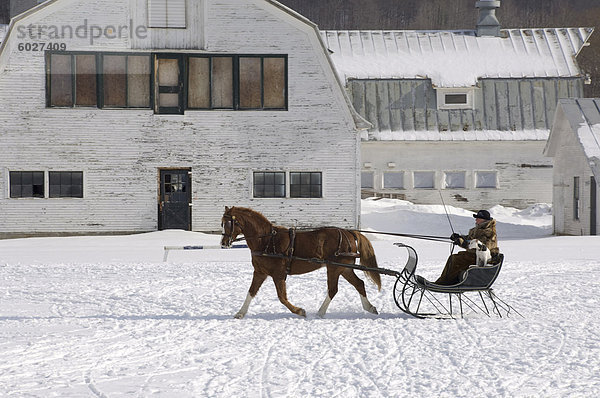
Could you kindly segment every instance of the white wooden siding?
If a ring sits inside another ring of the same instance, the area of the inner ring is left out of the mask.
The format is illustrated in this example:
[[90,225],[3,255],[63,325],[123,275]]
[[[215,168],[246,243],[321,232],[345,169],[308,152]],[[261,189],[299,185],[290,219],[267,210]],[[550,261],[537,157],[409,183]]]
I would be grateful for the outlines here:
[[[474,141],[452,142],[396,142],[370,141],[362,143],[362,160],[371,164],[370,170],[375,172],[375,190],[381,195],[389,195],[422,204],[441,204],[439,189],[444,196],[446,204],[473,210],[491,207],[498,204],[512,207],[523,208],[536,203],[551,203],[552,199],[551,185],[552,177],[551,160],[542,156],[544,141],[503,141],[478,142]],[[435,171],[435,189],[413,189],[412,175],[413,171]],[[466,189],[443,189],[444,171],[466,171]],[[405,171],[405,189],[386,189],[382,187],[383,173],[390,171]],[[476,171],[498,171],[498,188],[475,188]]]
[[[9,49],[0,60],[0,227],[0,233],[55,233],[150,231],[157,228],[158,177],[160,168],[192,168],[193,192],[192,224],[195,231],[218,231],[224,206],[248,206],[261,210],[267,217],[286,225],[324,225],[357,226],[359,218],[358,179],[359,140],[349,110],[313,28],[264,1],[219,0],[210,2],[207,36],[210,52],[288,54],[289,111],[186,111],[185,115],[154,115],[152,110],[55,109],[45,107],[44,54],[17,51],[18,40],[11,35]],[[84,199],[9,199],[7,182],[9,170],[84,170]],[[323,171],[323,199],[255,199],[251,197],[251,170]],[[130,3],[126,0],[72,1],[60,0],[22,22],[44,24],[73,24],[86,18],[98,25],[128,24]],[[144,48],[127,36],[119,39],[99,39],[92,45],[85,39],[66,40],[69,51],[134,51]],[[198,43],[184,35],[178,38],[179,48],[194,48]],[[163,36],[157,43],[169,43]]]

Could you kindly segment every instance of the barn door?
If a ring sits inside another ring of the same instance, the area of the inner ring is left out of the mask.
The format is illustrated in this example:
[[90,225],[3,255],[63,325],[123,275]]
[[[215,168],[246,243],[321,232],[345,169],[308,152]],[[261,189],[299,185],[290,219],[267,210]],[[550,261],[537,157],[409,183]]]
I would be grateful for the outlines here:
[[159,210],[159,230],[170,229],[176,229],[191,230],[191,186],[190,171],[186,169],[164,169],[160,171],[160,187]]
[[183,114],[184,110],[183,79],[183,59],[181,55],[163,54],[155,54],[155,113],[168,114]]
[[592,175],[590,185],[590,235],[597,235],[597,188],[596,181],[594,176]]

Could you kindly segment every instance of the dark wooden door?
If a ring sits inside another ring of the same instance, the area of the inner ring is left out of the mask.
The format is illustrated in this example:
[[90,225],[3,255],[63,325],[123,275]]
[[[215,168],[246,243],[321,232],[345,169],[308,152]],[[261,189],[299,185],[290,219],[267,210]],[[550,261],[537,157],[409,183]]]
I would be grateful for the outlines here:
[[165,169],[160,171],[160,190],[159,213],[159,230],[170,229],[176,229],[191,230],[191,184],[190,171],[185,169]]
[[184,110],[183,79],[184,72],[183,63],[183,59],[180,55],[162,54],[155,54],[155,112],[163,114],[183,114]]

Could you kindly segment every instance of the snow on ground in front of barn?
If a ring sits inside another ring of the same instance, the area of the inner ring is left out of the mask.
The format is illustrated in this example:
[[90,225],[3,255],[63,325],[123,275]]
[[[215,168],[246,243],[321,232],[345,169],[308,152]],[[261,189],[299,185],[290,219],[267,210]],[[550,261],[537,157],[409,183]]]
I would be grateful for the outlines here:
[[[307,319],[295,317],[278,302],[272,282],[266,281],[243,321],[232,317],[242,304],[252,276],[249,251],[244,249],[171,252],[167,263],[162,263],[164,245],[217,244],[220,237],[176,230],[128,236],[15,239],[0,242],[0,397],[283,397],[509,396],[600,396],[600,237],[552,237],[550,209],[543,205],[523,211],[498,207],[490,210],[498,222],[499,244],[507,259],[495,286],[496,293],[525,316],[504,319],[473,316],[457,320],[419,320],[405,315],[393,304],[393,278],[384,275],[382,292],[368,284],[368,294],[381,315],[375,316],[362,311],[357,293],[343,280],[324,320],[315,315],[326,293],[325,270],[288,278],[288,296],[293,303],[307,309]],[[407,202],[384,199],[363,201],[363,226],[372,230],[445,236],[451,233],[443,206],[417,206]],[[405,250],[392,245],[396,240],[414,245],[420,256],[418,272],[428,278],[437,277],[449,252],[449,244],[369,234],[382,267],[400,269],[405,262]],[[447,207],[455,231],[465,233],[474,225],[470,211]]]

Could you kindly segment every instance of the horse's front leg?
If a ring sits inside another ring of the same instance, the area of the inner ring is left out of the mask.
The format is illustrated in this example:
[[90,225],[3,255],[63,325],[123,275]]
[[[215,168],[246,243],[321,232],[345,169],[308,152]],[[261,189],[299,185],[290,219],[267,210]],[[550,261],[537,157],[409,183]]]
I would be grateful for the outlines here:
[[241,308],[234,316],[234,317],[238,319],[242,319],[246,314],[248,310],[250,303],[257,293],[262,284],[268,276],[266,274],[260,273],[255,270],[253,274],[253,277],[251,285],[245,300]]
[[285,278],[281,277],[273,277],[273,278],[277,292],[278,297],[281,303],[285,305],[291,312],[300,316],[305,317],[307,312],[303,309],[295,306],[290,303],[287,298],[286,283]]

